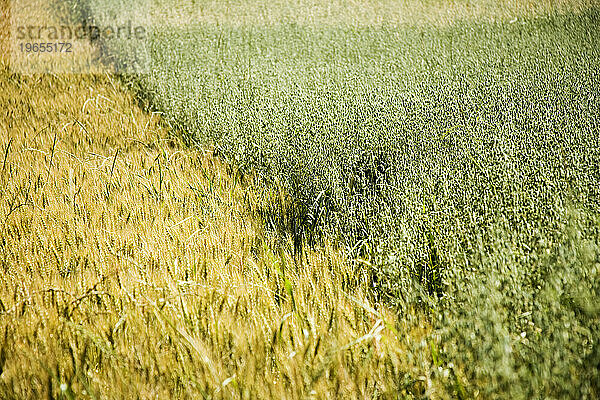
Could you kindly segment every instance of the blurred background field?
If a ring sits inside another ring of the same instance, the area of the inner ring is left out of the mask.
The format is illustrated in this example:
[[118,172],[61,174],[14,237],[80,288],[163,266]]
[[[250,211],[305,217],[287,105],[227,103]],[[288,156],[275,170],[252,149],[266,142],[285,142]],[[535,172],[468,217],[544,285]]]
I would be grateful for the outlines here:
[[[152,60],[150,73],[74,80],[88,94],[57,104],[44,95],[73,88],[72,78],[20,77],[5,72],[3,101],[7,103],[5,165],[16,163],[15,148],[31,174],[7,169],[5,237],[24,238],[6,244],[5,310],[7,338],[28,338],[21,351],[40,354],[34,332],[12,328],[22,321],[46,321],[29,306],[55,314],[40,343],[67,348],[75,356],[52,363],[48,357],[32,375],[40,382],[30,390],[4,380],[30,398],[37,393],[57,393],[61,381],[69,380],[64,396],[118,397],[127,391],[151,398],[153,380],[158,394],[180,397],[268,397],[595,398],[599,396],[600,258],[599,4],[593,1],[413,2],[182,2],[137,0],[134,7],[118,1],[81,0],[59,3],[72,19],[108,26],[130,21],[153,32],[144,45]],[[43,175],[67,195],[54,207],[61,212],[60,244],[74,242],[84,259],[102,257],[104,245],[114,261],[66,268],[74,259],[63,244],[54,246],[55,263],[34,251],[25,219],[48,224],[48,210],[31,206],[47,198],[46,185],[26,186]],[[130,42],[114,40],[97,43],[115,69],[132,64]],[[104,154],[92,186],[78,186],[78,174],[94,163],[90,154]],[[58,104],[73,104],[54,118],[28,115],[29,110],[53,108]],[[27,125],[58,127],[39,131],[40,143],[26,144]],[[35,88],[37,107],[19,97],[23,87]],[[129,88],[148,113],[142,113],[122,88]],[[70,300],[56,300],[52,278]],[[78,160],[78,167],[60,168],[61,158]],[[124,359],[125,368],[115,369],[105,358]],[[24,260],[38,260],[38,266],[16,271]],[[78,318],[97,319],[97,313],[107,314],[91,327]],[[51,339],[59,327],[68,333],[63,340]],[[146,337],[136,354],[127,347]],[[113,340],[127,320],[132,328]],[[88,226],[81,238],[71,226]],[[95,89],[109,90],[110,96],[91,95]],[[79,131],[60,140],[66,127]],[[99,127],[91,135],[85,117]],[[117,95],[119,108],[105,101]],[[22,279],[42,269],[38,279]],[[160,364],[157,349],[168,358]],[[147,136],[155,125],[159,136]]]

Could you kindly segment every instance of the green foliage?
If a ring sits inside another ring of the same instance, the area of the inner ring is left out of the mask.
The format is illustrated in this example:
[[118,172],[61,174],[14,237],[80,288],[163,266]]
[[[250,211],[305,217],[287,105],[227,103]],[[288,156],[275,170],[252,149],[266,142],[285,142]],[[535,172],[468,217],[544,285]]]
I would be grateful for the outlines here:
[[[296,239],[331,238],[347,245],[351,256],[373,266],[372,278],[377,294],[402,309],[417,302],[433,311],[441,334],[440,357],[461,369],[449,389],[459,396],[483,390],[485,397],[593,397],[598,395],[598,309],[594,305],[598,300],[598,213],[600,209],[600,89],[600,14],[596,8],[580,14],[555,14],[508,22],[463,21],[446,27],[424,25],[332,26],[305,25],[289,22],[273,25],[200,24],[156,29],[146,46],[152,57],[152,73],[131,78],[139,92],[192,143],[213,145],[244,170],[255,170],[268,182],[284,186],[294,206],[264,212],[265,218]],[[90,14],[100,20],[121,7],[118,3],[90,1]],[[116,62],[128,63],[128,51],[121,43],[103,43]]]
[[597,398],[600,393],[599,355],[600,310],[597,305],[600,294],[600,218],[568,208],[561,215],[554,232],[533,229],[538,233],[524,240],[515,240],[518,235],[504,220],[497,223],[492,230],[489,247],[482,246],[470,255],[455,261],[454,268],[447,276],[452,282],[447,295],[452,299],[439,315],[441,342],[448,362],[463,366],[471,386],[480,390],[485,398]]

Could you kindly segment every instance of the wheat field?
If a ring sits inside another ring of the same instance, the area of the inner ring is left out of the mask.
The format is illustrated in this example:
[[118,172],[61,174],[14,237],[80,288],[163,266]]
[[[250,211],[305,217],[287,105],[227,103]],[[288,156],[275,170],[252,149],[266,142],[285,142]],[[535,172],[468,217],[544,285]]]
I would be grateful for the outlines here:
[[[0,202],[0,257],[3,270],[0,280],[0,397],[8,399],[71,398],[318,398],[392,396],[400,382],[408,393],[433,392],[428,377],[430,364],[425,337],[429,329],[426,320],[403,325],[393,311],[372,301],[365,274],[359,274],[339,249],[329,246],[305,250],[300,260],[293,255],[292,246],[265,233],[257,208],[283,194],[272,188],[265,188],[214,156],[212,151],[190,148],[171,135],[158,114],[142,110],[120,82],[109,74],[83,75],[23,75],[12,72],[5,57],[0,70],[0,147],[2,151]],[[405,349],[423,349],[409,355]]]
[[65,65],[40,62],[46,73],[27,73],[33,59],[16,57],[5,18],[0,26],[0,369],[0,399],[224,399],[597,398],[600,393],[600,217],[598,93],[600,3],[595,0],[411,1],[374,0],[325,2],[320,0],[221,2],[209,1],[135,0],[131,6],[119,1],[77,0],[0,0],[2,16],[21,1],[27,23],[74,24],[84,20],[107,25],[128,20],[153,29],[146,42],[153,58],[147,74],[114,74],[112,62],[96,63],[99,50],[126,66],[131,49],[124,41],[83,42],[66,67],[83,66],[88,74],[63,73]]

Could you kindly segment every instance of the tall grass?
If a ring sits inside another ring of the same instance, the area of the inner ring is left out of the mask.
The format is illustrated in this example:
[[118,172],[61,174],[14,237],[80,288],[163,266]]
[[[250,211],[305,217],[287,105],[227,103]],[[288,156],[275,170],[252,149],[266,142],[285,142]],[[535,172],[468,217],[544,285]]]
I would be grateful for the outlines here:
[[[593,5],[570,10],[545,8],[543,14],[522,13],[460,17],[445,24],[391,20],[361,23],[360,15],[323,24],[302,20],[303,13],[262,25],[262,19],[227,17],[157,27],[147,44],[153,62],[151,74],[133,77],[130,82],[189,143],[210,144],[245,173],[253,171],[266,183],[281,185],[292,200],[267,205],[259,212],[266,223],[295,243],[315,243],[324,238],[343,244],[356,264],[368,266],[373,291],[402,313],[418,306],[431,314],[436,334],[429,343],[432,361],[441,373],[427,379],[440,382],[449,395],[495,397],[597,397],[599,312],[592,304],[598,300],[598,220],[600,188],[599,75],[599,9]],[[84,14],[102,23],[127,14],[119,2],[84,2]],[[126,42],[102,43],[114,63],[129,63]],[[203,13],[202,5],[189,7]]]
[[257,209],[279,197],[277,189],[261,187],[252,175],[241,177],[236,168],[219,160],[208,150],[190,149],[169,134],[156,114],[143,112],[118,81],[107,75],[24,75],[12,73],[2,59],[0,69],[0,205],[0,399],[219,398],[394,397],[398,390],[408,395],[419,395],[427,391],[426,380],[430,370],[429,351],[421,341],[431,332],[428,323],[412,313],[410,323],[399,320],[393,309],[373,301],[366,272],[358,273],[338,250],[329,244],[318,251],[306,251],[301,260],[295,259],[288,243],[274,240],[266,231]]

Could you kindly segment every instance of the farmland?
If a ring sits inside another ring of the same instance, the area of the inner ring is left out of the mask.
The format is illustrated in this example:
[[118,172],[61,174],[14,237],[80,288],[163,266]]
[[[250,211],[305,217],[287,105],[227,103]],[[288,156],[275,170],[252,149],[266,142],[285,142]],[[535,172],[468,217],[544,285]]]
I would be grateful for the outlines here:
[[[14,357],[16,350],[39,362],[29,373],[35,384],[28,388],[15,383],[22,370],[13,364],[1,384],[5,394],[17,387],[22,398],[55,393],[68,397],[139,397],[432,398],[597,398],[600,394],[600,308],[600,30],[600,5],[592,1],[498,2],[331,2],[184,2],[136,0],[133,8],[119,1],[73,0],[61,3],[71,18],[105,26],[127,23],[146,27],[149,35],[141,46],[151,64],[143,73],[115,77],[21,78],[4,71],[2,100],[11,112],[2,122],[11,133],[4,141],[3,237],[4,277],[2,297],[4,341],[1,358]],[[57,115],[80,123],[34,118],[39,135],[27,140],[27,110],[56,107],[45,93],[66,91],[74,85],[106,89],[110,95],[74,95]],[[135,69],[137,58],[126,40],[98,40],[108,68]],[[21,87],[30,88],[40,105],[17,108],[11,102]],[[57,232],[44,240],[26,220]],[[51,256],[29,242],[53,242]]]

